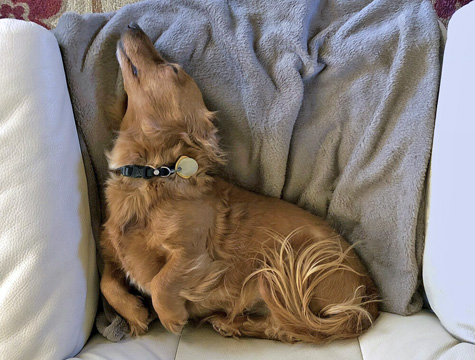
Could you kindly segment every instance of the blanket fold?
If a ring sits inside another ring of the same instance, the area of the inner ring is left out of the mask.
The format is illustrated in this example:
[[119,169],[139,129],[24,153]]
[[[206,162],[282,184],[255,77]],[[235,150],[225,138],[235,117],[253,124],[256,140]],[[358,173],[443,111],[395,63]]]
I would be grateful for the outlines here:
[[[124,7],[115,13],[80,15],[67,12],[53,31],[60,44],[77,124],[83,137],[82,149],[91,161],[87,167],[94,232],[98,242],[101,223],[104,219],[104,184],[107,177],[107,164],[103,151],[110,149],[114,135],[119,126],[125,95],[115,54],[117,40],[128,23],[135,21],[143,28],[166,59],[181,64],[202,89],[207,106],[218,113],[217,125],[229,161],[222,174],[238,185],[271,196],[282,197],[328,219],[353,244],[380,288],[383,301],[383,310],[406,315],[417,311],[422,307],[421,286],[421,267],[424,231],[424,215],[425,177],[430,154],[440,67],[441,40],[436,16],[429,0],[329,0],[325,1],[267,0],[224,1],[216,0],[162,0],[141,2]],[[118,340],[117,332],[109,327],[107,331]]]

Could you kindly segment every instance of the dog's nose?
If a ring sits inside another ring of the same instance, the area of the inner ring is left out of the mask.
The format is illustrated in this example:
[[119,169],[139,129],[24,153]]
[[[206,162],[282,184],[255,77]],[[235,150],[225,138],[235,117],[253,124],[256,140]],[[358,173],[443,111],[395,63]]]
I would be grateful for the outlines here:
[[134,30],[142,30],[136,22],[132,22],[128,24],[128,28]]

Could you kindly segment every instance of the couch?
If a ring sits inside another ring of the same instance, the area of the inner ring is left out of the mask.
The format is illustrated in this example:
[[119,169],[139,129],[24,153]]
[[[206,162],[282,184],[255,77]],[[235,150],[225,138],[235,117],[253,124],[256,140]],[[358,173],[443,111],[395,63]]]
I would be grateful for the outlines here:
[[357,339],[324,345],[302,344],[285,344],[270,340],[222,338],[208,326],[187,325],[180,336],[167,333],[158,321],[154,322],[146,335],[112,343],[93,330],[99,297],[96,252],[91,227],[85,172],[60,53],[55,37],[45,29],[35,24],[9,19],[0,19],[0,157],[2,161],[0,182],[0,359],[142,359],[356,359],[372,360],[391,359],[475,359],[475,288],[473,284],[475,239],[469,230],[473,212],[471,204],[475,199],[473,162],[475,127],[475,66],[475,46],[470,41],[475,29],[475,4],[470,4],[456,13],[449,26],[439,97],[429,183],[427,224],[423,271],[424,286],[430,307],[408,317],[383,312],[370,330]]

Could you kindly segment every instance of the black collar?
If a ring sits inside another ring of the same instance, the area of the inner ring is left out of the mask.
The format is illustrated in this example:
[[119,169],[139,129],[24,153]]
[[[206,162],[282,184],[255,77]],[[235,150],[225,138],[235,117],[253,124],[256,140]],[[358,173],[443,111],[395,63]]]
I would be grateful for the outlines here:
[[126,165],[116,169],[122,175],[127,177],[149,179],[155,177],[168,177],[176,172],[175,165],[169,167],[167,166],[163,166],[156,168],[150,166],[130,165]]
[[155,177],[159,177],[166,178],[176,173],[180,178],[188,179],[198,171],[198,163],[192,158],[185,156],[181,156],[176,162],[175,164],[168,166],[162,166],[155,168],[149,165],[144,166],[138,165],[126,165],[112,171],[118,172],[122,175],[127,177],[149,179]]

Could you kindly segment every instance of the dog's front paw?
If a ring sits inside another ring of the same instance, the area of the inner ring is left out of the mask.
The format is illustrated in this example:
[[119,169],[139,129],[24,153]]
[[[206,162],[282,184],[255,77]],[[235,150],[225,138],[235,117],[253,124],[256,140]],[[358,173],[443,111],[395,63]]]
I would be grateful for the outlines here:
[[129,324],[130,330],[130,336],[137,336],[145,334],[147,332],[151,317],[149,315],[149,311],[145,306],[141,305],[136,308],[134,312],[134,317],[127,320]]
[[188,314],[185,310],[186,314],[184,313],[179,316],[160,316],[159,314],[160,321],[165,328],[170,332],[176,334],[180,334],[184,326],[187,322],[188,318]]
[[228,323],[222,319],[218,318],[212,318],[214,319],[210,319],[210,323],[211,323],[215,331],[216,331],[221,335],[225,337],[240,337],[241,333],[237,327],[232,325]]

